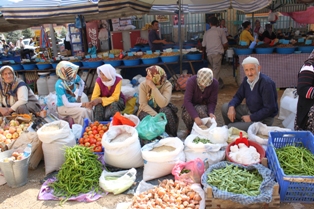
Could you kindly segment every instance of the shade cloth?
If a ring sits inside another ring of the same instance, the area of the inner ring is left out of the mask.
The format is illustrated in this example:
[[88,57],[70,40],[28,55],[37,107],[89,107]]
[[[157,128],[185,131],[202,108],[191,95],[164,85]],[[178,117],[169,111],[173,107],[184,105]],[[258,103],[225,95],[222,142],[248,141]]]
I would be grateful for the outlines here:
[[295,22],[302,24],[314,24],[314,7],[309,7],[305,10],[307,11],[288,12],[281,12],[282,15],[291,17]]

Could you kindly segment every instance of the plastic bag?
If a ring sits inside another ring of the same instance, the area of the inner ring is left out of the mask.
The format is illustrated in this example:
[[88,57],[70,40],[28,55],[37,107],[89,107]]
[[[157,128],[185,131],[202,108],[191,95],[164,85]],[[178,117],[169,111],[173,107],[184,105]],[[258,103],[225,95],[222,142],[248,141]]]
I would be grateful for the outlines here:
[[113,117],[112,121],[110,125],[126,125],[134,127],[137,125],[131,120],[129,119],[128,118],[121,115],[120,112],[116,112],[114,116]]
[[110,172],[103,170],[103,171],[100,178],[99,179],[99,184],[101,188],[108,192],[112,192],[115,195],[119,194],[125,191],[131,187],[135,181],[136,179],[136,174],[137,172],[135,168],[126,171]]
[[152,116],[148,115],[145,117],[144,118],[136,128],[141,139],[150,140],[154,139],[165,131],[165,127],[167,123],[166,115],[163,113],[159,113],[155,116]]
[[204,172],[205,172],[204,165],[203,161],[201,159],[197,158],[196,159],[188,162],[180,162],[175,165],[172,170],[172,174],[173,176],[174,174],[175,180],[177,180],[189,183],[201,183],[201,177]]
[[191,134],[193,134],[197,135],[202,136],[208,139],[210,130],[211,130],[216,127],[217,127],[217,123],[214,118],[206,117],[208,118],[203,118],[201,119],[203,124],[208,127],[207,129],[203,129],[200,127],[195,123],[193,125],[192,129]]

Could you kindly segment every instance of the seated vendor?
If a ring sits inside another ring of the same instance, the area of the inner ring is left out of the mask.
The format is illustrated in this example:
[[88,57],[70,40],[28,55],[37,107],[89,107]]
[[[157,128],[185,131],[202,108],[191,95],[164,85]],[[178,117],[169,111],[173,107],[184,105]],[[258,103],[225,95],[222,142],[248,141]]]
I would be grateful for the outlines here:
[[38,100],[31,89],[29,88],[23,80],[17,78],[12,67],[8,66],[3,66],[0,70],[1,77],[0,78],[0,88],[1,92],[0,97],[1,106],[0,108],[0,112],[2,116],[7,116],[14,112],[18,114],[27,114],[32,113],[38,116],[41,108]]
[[[55,87],[57,98],[57,109],[58,113],[61,118],[68,116],[72,118],[76,124],[83,125],[84,118],[88,118],[91,122],[93,118],[92,108],[93,106],[92,102],[81,103],[81,98],[84,88],[85,84],[83,80],[77,74],[79,67],[70,62],[66,61],[62,61],[58,63],[56,69],[56,73],[59,78],[56,83]],[[79,85],[78,95],[77,99],[74,93],[76,89],[75,83]]]
[[262,39],[264,43],[269,43],[272,41],[270,40],[276,39],[276,35],[272,30],[272,25],[270,24],[266,24],[266,28],[262,35],[262,38],[264,39]]
[[92,45],[91,41],[88,45],[88,54],[92,55],[96,55],[97,54],[97,50],[96,46]]
[[122,82],[122,78],[110,64],[105,64],[97,68],[98,77],[95,84],[91,99],[94,107],[94,119],[97,121],[107,121],[117,112],[122,112],[125,107],[125,98],[121,90]]

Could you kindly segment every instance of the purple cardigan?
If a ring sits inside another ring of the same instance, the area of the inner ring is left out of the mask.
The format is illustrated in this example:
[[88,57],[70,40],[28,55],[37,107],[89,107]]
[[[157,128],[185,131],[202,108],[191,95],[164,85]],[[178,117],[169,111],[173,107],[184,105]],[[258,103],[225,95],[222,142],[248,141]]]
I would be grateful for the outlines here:
[[194,106],[197,105],[207,105],[208,109],[208,116],[210,113],[214,114],[217,103],[218,91],[218,81],[214,78],[211,85],[205,88],[204,92],[201,91],[197,84],[197,76],[195,75],[191,77],[190,77],[187,82],[186,89],[184,97],[184,101],[183,105],[192,118],[194,119],[197,117],[199,117],[197,112]]
[[[116,79],[115,82],[113,86],[112,85],[109,91],[108,87],[103,84],[101,78],[98,77],[96,80],[96,81],[98,84],[100,88],[101,92],[101,97],[110,97],[113,93],[115,91],[116,85],[123,79],[121,78],[117,76],[116,75]],[[122,92],[120,90],[120,98],[122,98],[125,104],[125,98]]]

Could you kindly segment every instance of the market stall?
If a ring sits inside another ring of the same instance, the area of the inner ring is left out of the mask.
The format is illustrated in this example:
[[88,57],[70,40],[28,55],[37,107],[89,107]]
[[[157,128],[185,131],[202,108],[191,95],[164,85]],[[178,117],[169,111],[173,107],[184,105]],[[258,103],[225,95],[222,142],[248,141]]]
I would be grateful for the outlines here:
[[273,54],[259,54],[243,55],[239,55],[239,72],[237,78],[237,82],[240,84],[245,76],[243,68],[241,64],[244,59],[249,56],[252,56],[258,59],[261,66],[261,72],[267,75],[276,83],[276,87],[278,88],[297,87],[297,79],[298,73],[304,61],[308,58],[309,54],[308,53],[292,54]]

